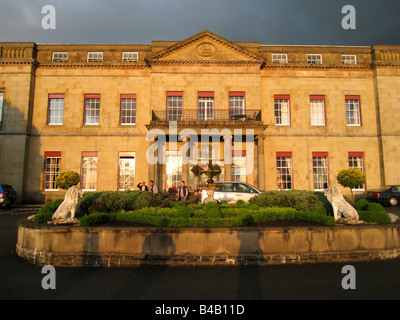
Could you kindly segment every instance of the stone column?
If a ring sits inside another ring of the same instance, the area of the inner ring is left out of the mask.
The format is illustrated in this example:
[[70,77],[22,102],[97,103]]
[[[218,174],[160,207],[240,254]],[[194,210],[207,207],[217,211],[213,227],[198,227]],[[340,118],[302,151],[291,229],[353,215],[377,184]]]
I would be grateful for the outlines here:
[[[232,169],[231,171],[232,165],[232,136],[231,136],[228,138],[224,136],[222,139],[223,139],[224,143],[224,179],[226,181],[231,181],[232,179]],[[229,144],[230,146],[230,148],[228,148],[230,153],[230,160],[227,164],[226,161],[227,160],[225,157],[227,156],[225,153],[225,144]]]
[[258,136],[257,137],[257,152],[258,178],[258,189],[261,191],[265,191],[265,166],[264,147],[264,143],[265,141],[264,136],[260,135]]
[[[150,186],[150,179],[151,181],[152,179],[157,186],[157,181],[156,177],[157,169],[156,164],[152,164],[148,163],[148,181],[146,181],[146,184]],[[154,142],[149,142],[148,147],[150,147],[153,143],[157,143],[156,141]],[[157,156],[158,151],[157,149],[157,153],[154,155]]]

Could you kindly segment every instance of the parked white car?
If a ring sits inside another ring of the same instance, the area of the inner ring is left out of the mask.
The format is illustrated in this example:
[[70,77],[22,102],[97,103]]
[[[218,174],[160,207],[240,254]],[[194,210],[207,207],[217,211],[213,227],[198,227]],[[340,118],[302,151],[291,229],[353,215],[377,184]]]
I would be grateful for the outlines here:
[[[261,192],[254,187],[248,184],[243,182],[227,181],[215,181],[224,185],[218,189],[214,193],[214,199],[220,201],[226,200],[229,203],[235,203],[239,200],[244,200],[242,201],[248,202],[252,197],[261,193]],[[204,204],[204,200],[208,197],[206,190],[201,190],[200,195],[200,202]]]

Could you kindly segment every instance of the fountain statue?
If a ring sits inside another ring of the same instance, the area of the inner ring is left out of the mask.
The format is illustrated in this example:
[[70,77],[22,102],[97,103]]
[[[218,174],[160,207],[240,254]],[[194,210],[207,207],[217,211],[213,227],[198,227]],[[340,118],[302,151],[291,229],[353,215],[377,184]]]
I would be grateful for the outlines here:
[[212,152],[211,145],[210,147],[210,151],[209,162],[206,170],[200,166],[198,165],[194,166],[192,170],[195,176],[199,176],[202,174],[206,175],[208,177],[207,181],[200,184],[199,186],[204,190],[207,192],[207,197],[204,201],[204,203],[212,202],[216,202],[218,201],[214,199],[214,194],[215,190],[223,186],[222,184],[218,183],[214,183],[213,177],[218,176],[222,171],[219,165],[215,164],[213,166],[211,156]]

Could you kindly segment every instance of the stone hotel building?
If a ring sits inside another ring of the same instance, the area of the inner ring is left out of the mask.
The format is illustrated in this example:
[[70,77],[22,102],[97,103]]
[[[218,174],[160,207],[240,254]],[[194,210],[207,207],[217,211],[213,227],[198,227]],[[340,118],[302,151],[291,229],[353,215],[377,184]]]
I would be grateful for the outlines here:
[[[263,45],[256,42],[231,42],[207,30],[182,41],[154,41],[150,44],[70,44],[0,43],[0,182],[13,185],[20,201],[41,203],[64,196],[54,183],[58,172],[72,170],[81,173],[80,187],[86,191],[136,189],[137,182],[154,180],[162,191],[185,180],[192,191],[197,185],[191,169],[193,162],[187,163],[184,158],[207,160],[210,155],[222,168],[220,179],[244,181],[262,190],[290,189],[305,190],[320,190],[330,184],[337,185],[336,176],[339,170],[351,167],[363,170],[367,177],[366,184],[356,189],[359,193],[383,185],[400,184],[400,46],[303,46]],[[158,149],[153,153],[166,161],[155,163],[149,162],[146,156],[148,149],[161,137],[148,137],[149,132],[165,133],[166,149]],[[204,137],[204,129],[218,131],[213,136],[220,146],[209,149]],[[176,132],[189,128],[193,135],[175,143]],[[225,160],[227,143],[232,149],[231,162]],[[192,149],[186,150],[181,146],[191,144]],[[231,135],[219,135],[228,129]],[[254,134],[246,136],[246,129]]]

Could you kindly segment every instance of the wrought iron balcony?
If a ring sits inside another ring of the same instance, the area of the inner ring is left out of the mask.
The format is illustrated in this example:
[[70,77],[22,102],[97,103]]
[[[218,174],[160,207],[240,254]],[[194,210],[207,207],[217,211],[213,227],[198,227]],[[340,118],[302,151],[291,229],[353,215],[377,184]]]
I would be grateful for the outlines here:
[[203,110],[201,109],[193,109],[171,110],[164,109],[162,110],[152,110],[152,120],[155,121],[262,121],[261,114],[261,110],[256,110],[252,109],[242,110],[214,109]]

